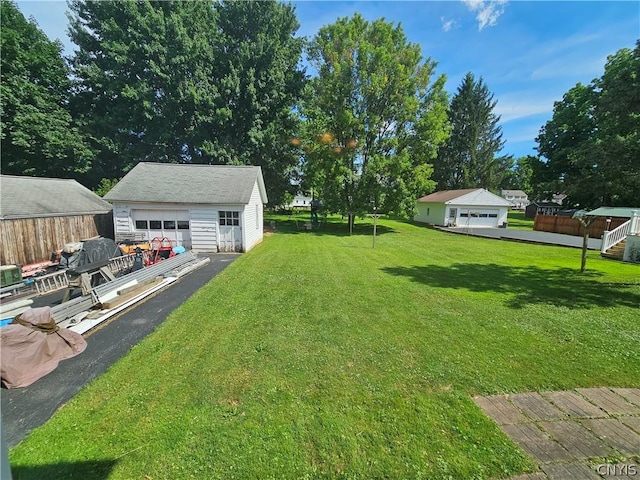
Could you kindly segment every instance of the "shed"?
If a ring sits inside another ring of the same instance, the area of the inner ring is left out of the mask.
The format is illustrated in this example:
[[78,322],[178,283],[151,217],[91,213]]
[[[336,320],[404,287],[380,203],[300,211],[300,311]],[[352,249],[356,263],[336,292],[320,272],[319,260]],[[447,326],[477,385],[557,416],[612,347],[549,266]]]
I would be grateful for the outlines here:
[[418,199],[416,205],[417,213],[413,219],[418,222],[441,226],[476,227],[497,227],[506,225],[510,202],[505,199],[482,188],[475,189],[447,190],[436,192]]
[[166,237],[187,248],[197,252],[218,252],[247,251],[263,240],[263,210],[267,197],[261,168],[257,166],[243,166],[159,163],[140,162],[103,197],[114,205],[114,225],[116,238],[134,234],[150,241],[157,237]]
[[112,206],[97,195],[73,179],[65,179],[0,175],[0,264],[29,264],[49,259],[52,252],[63,247],[65,243],[90,238],[98,235],[113,238]]
[[529,204],[525,209],[525,218],[534,218],[538,215],[555,215],[559,212],[562,207],[559,203],[547,201],[537,201]]

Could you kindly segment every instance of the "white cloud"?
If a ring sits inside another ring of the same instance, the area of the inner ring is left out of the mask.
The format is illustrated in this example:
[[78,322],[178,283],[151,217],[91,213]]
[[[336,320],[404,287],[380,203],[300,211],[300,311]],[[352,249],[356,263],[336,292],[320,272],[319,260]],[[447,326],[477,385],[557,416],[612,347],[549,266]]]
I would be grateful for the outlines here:
[[456,23],[454,19],[447,20],[443,17],[441,17],[442,29],[445,32],[447,32],[451,30],[451,29]]
[[493,112],[501,116],[501,123],[506,123],[512,121],[543,114],[551,114],[553,110],[553,104],[557,99],[552,97],[531,99],[531,94],[526,92],[521,92],[516,95],[505,95],[499,98],[496,106]]
[[504,13],[507,4],[507,0],[494,0],[490,1],[476,0],[462,0],[469,10],[476,13],[476,18],[478,21],[478,30],[480,31],[487,27],[495,26],[499,17]]

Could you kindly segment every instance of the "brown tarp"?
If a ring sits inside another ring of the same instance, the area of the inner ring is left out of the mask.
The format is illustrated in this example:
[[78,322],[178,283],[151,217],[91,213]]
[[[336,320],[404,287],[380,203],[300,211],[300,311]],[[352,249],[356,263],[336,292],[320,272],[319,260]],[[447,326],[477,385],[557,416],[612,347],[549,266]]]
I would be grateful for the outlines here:
[[82,353],[86,348],[87,344],[82,335],[67,329],[59,328],[52,319],[50,307],[29,309],[16,317],[10,325],[0,328],[0,371],[2,383],[8,388],[15,388],[27,386],[54,370],[60,361]]

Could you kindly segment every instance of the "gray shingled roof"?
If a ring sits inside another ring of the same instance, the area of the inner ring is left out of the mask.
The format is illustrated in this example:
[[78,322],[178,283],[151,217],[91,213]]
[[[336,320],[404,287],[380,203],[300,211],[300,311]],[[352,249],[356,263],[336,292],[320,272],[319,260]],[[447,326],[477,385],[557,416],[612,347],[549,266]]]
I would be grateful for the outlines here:
[[0,175],[0,219],[8,219],[27,218],[109,213],[113,207],[97,195],[76,181],[69,179],[46,178]]
[[141,162],[136,165],[114,188],[105,195],[105,200],[114,201],[167,203],[220,204],[247,204],[257,180],[260,189],[263,203],[267,202],[261,168],[256,166],[243,166],[155,163]]

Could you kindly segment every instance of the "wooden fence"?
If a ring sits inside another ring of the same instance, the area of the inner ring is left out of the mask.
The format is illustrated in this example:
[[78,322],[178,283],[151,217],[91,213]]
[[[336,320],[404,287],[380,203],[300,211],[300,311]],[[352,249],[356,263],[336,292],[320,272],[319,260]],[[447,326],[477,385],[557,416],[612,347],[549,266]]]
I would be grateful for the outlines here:
[[110,212],[105,214],[17,219],[9,219],[0,221],[0,264],[28,264],[48,260],[53,251],[61,249],[65,243],[73,242],[97,236],[113,238],[113,214]]
[[[566,216],[550,215],[536,215],[534,222],[534,230],[548,232],[579,236],[583,236],[583,227],[578,220]],[[589,231],[589,237],[594,238],[601,238],[604,232],[607,228],[607,219],[603,217],[598,217],[591,225]],[[612,217],[608,230],[612,230],[630,219],[627,218],[616,217]]]

